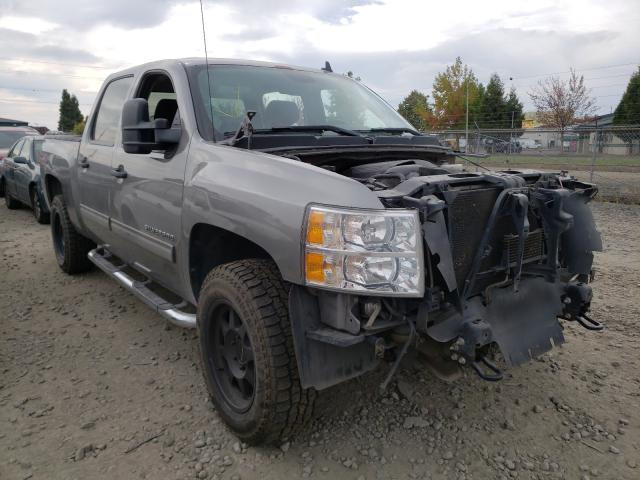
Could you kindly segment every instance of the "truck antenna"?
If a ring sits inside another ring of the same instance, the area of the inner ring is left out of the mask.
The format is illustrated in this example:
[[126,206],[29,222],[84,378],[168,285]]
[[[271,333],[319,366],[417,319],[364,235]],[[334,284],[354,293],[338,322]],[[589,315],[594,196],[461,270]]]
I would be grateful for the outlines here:
[[209,69],[208,57],[206,37],[204,16],[203,7],[203,2],[204,1],[200,0],[201,20],[204,46],[207,77],[208,95],[208,100],[210,109],[212,132],[212,141],[215,142],[215,128],[213,122],[213,106],[211,90],[210,74]]

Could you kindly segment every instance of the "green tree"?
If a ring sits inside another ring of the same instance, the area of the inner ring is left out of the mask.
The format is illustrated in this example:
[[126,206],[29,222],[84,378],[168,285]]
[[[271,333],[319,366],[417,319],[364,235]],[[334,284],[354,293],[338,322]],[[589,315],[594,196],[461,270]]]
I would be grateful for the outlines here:
[[469,109],[470,121],[470,128],[476,128],[476,126],[480,127],[483,117],[483,113],[486,90],[483,84],[479,83],[476,97],[470,104]]
[[509,127],[510,128],[513,121],[513,128],[518,129],[522,129],[522,122],[524,118],[523,105],[518,98],[516,93],[515,88],[512,87],[506,99],[505,107],[508,115]]
[[79,108],[79,103],[75,95],[70,95],[66,89],[63,89],[59,109],[59,115],[58,130],[65,132],[72,131],[76,124],[83,121],[84,117]]
[[479,92],[479,84],[472,70],[457,57],[453,65],[447,66],[444,72],[437,74],[433,86],[432,96],[434,100],[434,115],[438,128],[464,128],[466,119],[466,103],[468,94],[469,108],[476,103]]
[[84,131],[88,117],[85,117],[73,127],[72,132],[75,135],[82,135]]
[[491,76],[486,88],[482,105],[482,117],[479,126],[487,128],[507,128],[511,125],[507,121],[506,103],[503,83],[498,75],[494,72]]
[[640,123],[640,66],[637,71],[633,73],[630,79],[625,92],[614,112],[613,124],[625,125],[638,124]]
[[426,131],[429,127],[429,120],[432,114],[431,108],[428,104],[428,96],[416,90],[412,90],[407,97],[405,97],[398,107],[397,111],[413,126],[420,131]]

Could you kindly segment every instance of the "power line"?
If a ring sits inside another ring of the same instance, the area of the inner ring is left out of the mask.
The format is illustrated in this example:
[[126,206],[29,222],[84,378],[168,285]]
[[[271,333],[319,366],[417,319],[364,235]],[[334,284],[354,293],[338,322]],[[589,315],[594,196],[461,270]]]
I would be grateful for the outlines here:
[[66,74],[61,74],[59,73],[53,74],[50,72],[35,72],[20,70],[3,70],[0,74],[38,75],[45,75],[49,77],[64,77],[82,79],[100,80],[104,80],[106,77],[97,77],[76,75]]
[[0,61],[20,62],[45,64],[50,65],[69,66],[83,68],[115,70],[120,67],[111,67],[99,65],[82,64],[57,62],[53,61],[36,60],[24,58],[20,58],[0,57]]
[[[640,62],[633,62],[631,63],[617,64],[598,67],[586,68],[574,69],[575,72],[581,72],[588,71],[601,70],[620,67],[633,65],[637,66]],[[571,69],[570,71],[566,71],[558,72],[547,73],[525,76],[515,77],[511,76],[509,80],[515,80],[531,78],[535,78],[544,76],[548,76],[564,74],[571,73]]]
[[[20,87],[4,85],[0,85],[0,89],[13,90],[27,91],[34,92],[60,92],[63,90],[59,89],[34,88],[24,87]],[[85,92],[87,91],[82,91],[77,94],[80,95],[95,95],[99,92],[95,91]]]
[[[43,101],[35,100],[35,101],[24,99],[0,99],[0,102],[7,103],[13,103],[18,104],[22,103],[31,104],[50,104],[59,105],[60,101]],[[93,104],[87,103],[79,103],[79,105],[87,106],[91,106]]]

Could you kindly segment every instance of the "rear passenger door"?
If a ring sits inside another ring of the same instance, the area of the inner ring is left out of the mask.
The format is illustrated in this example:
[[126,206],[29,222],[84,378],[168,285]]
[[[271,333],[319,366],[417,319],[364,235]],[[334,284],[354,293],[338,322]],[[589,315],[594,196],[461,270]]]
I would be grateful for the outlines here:
[[76,168],[78,183],[80,216],[85,225],[98,239],[102,243],[109,243],[112,238],[109,223],[109,208],[111,191],[116,183],[116,179],[113,175],[111,166],[114,147],[119,136],[122,107],[133,82],[132,75],[111,80],[103,89],[99,102],[88,127],[89,131],[81,143]]

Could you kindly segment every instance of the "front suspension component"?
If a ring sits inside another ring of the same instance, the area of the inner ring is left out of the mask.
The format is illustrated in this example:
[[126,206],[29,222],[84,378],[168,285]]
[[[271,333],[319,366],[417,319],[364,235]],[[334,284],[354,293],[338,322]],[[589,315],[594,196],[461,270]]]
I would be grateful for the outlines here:
[[[471,362],[471,366],[482,379],[488,381],[498,381],[503,379],[503,374],[501,370],[492,362],[485,357],[487,356],[483,356],[477,361]],[[490,371],[488,372],[486,371],[479,365],[482,364]]]

